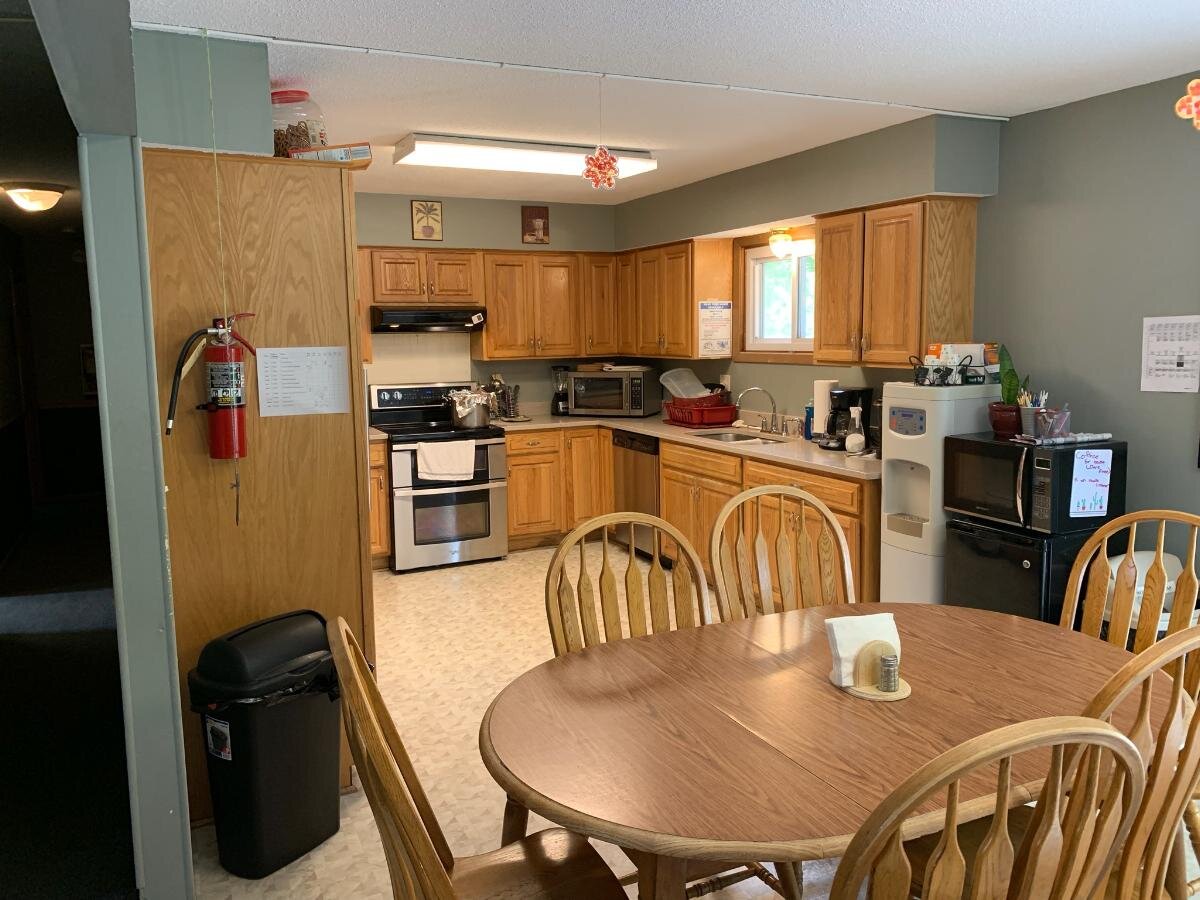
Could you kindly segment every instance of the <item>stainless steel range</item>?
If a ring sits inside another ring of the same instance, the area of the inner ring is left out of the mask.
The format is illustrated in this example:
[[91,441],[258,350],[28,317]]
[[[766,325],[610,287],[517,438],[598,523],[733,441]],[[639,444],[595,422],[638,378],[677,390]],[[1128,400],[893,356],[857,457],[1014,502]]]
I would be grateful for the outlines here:
[[[453,427],[448,392],[474,386],[466,383],[441,383],[435,384],[369,385],[369,424],[389,434],[389,469],[392,494],[392,543],[391,568],[398,572],[418,568],[503,557],[508,553],[506,457],[504,431],[494,426],[466,429]],[[474,465],[470,476],[448,481],[422,477],[418,459],[418,445],[455,441],[474,441]]]

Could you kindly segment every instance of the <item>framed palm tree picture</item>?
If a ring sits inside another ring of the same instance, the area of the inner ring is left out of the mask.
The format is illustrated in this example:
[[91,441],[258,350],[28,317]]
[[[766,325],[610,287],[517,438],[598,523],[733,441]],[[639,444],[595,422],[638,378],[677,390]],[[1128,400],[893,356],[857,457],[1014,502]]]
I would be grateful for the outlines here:
[[411,200],[412,229],[412,240],[443,241],[443,227],[442,202],[434,200]]

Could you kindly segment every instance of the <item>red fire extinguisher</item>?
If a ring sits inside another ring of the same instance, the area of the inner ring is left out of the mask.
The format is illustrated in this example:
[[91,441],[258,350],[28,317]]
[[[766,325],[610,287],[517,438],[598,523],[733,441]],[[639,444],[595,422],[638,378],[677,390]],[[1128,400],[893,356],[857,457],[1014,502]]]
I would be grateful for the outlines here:
[[212,326],[197,330],[184,342],[174,373],[165,433],[172,434],[180,383],[191,367],[200,348],[196,342],[210,338],[202,350],[207,372],[207,401],[196,408],[209,412],[209,456],[214,459],[240,459],[247,455],[245,419],[245,380],[243,347],[253,355],[255,349],[234,327],[238,319],[252,317],[255,313],[239,313],[223,318],[214,318]]

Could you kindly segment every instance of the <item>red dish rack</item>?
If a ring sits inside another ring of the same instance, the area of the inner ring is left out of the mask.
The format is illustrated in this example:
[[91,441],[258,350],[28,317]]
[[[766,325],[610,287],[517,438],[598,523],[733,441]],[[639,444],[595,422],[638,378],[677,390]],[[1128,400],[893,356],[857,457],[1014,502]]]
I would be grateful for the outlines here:
[[727,427],[737,419],[737,407],[730,404],[728,392],[718,392],[703,397],[691,399],[675,398],[663,404],[668,416],[667,422],[689,428],[706,428]]

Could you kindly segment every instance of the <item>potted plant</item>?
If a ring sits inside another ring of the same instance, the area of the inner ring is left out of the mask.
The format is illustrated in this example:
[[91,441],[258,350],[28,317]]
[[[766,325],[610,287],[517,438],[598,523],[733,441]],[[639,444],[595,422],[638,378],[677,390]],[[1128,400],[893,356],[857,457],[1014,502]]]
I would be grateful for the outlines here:
[[1014,367],[1011,355],[1004,344],[999,347],[999,371],[1001,390],[1001,401],[990,403],[988,409],[990,423],[996,438],[1010,439],[1021,431],[1020,407],[1017,402],[1021,390],[1028,385],[1029,375],[1022,383]]

